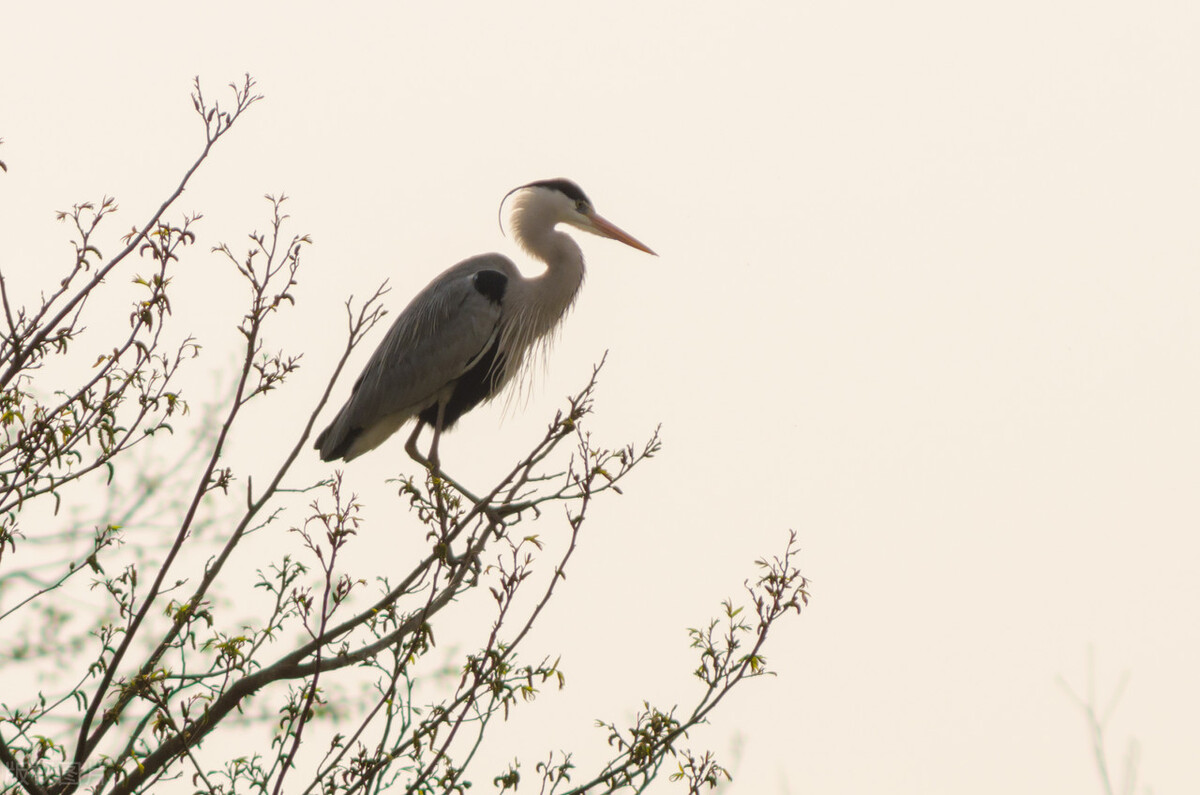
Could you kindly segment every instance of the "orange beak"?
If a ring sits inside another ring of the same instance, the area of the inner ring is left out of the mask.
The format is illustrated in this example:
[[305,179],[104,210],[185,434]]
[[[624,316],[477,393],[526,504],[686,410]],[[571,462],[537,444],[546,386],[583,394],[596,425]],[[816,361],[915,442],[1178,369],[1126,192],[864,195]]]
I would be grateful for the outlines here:
[[655,252],[633,237],[599,215],[591,214],[587,216],[589,222],[588,226],[580,227],[597,235],[615,240],[646,253],[657,256]]

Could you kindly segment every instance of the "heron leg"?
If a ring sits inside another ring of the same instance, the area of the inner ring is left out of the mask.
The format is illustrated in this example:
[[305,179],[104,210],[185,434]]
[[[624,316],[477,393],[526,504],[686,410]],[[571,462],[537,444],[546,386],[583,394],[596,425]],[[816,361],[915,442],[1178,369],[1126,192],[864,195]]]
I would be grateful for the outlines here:
[[421,453],[417,445],[419,434],[425,424],[419,418],[405,445],[405,450],[412,459],[427,469],[435,476],[445,481],[470,501],[480,507],[483,512],[495,523],[499,523],[500,519],[498,514],[477,497],[454,480],[440,471],[440,463],[438,453],[438,442],[440,438],[441,427],[444,420],[444,407],[439,405],[437,421],[434,425],[434,435],[428,459]]
[[430,470],[436,476],[440,476],[440,462],[438,452],[438,448],[444,420],[445,404],[439,401],[438,405],[436,421],[434,428],[433,438],[431,443],[429,457]]
[[434,433],[428,457],[422,454],[418,447],[418,439],[421,431],[426,423],[418,418],[416,424],[405,445],[405,450],[411,458],[436,476],[440,476],[440,463],[438,453],[438,448],[444,417],[444,404],[439,403],[436,420],[433,426]]
[[405,450],[412,459],[425,468],[432,468],[431,462],[420,452],[417,446],[418,437],[424,425],[423,421],[418,419],[413,430],[405,444]]

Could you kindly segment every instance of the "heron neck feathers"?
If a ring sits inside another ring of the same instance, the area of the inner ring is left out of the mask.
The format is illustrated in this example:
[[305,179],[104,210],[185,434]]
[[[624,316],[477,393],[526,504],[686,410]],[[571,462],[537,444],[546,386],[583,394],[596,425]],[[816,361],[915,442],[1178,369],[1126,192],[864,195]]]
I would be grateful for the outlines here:
[[551,333],[559,324],[572,307],[582,286],[586,272],[582,250],[568,234],[552,231],[546,237],[553,252],[543,257],[546,247],[539,251],[527,249],[535,257],[542,260],[547,267],[543,273],[523,280],[521,297],[525,299],[519,309],[523,313],[529,342]]
[[513,236],[520,246],[532,257],[544,263],[547,269],[540,275],[523,280],[520,312],[527,313],[526,321],[532,326],[530,336],[535,339],[551,332],[572,306],[582,285],[586,272],[582,250],[571,236],[555,228],[557,220],[548,209],[532,204],[519,208],[513,219]]

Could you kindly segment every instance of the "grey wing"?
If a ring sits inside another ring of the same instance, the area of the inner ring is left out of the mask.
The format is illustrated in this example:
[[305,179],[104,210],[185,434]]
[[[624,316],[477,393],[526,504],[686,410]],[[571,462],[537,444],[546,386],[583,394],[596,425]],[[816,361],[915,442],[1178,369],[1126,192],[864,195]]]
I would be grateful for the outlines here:
[[481,271],[497,271],[506,280],[516,273],[515,265],[501,255],[493,254],[468,259],[441,274],[410,302],[389,330],[355,384],[350,398],[333,422],[315,441],[323,460],[350,459],[377,446],[413,416],[447,396],[456,381],[488,350],[499,333],[502,308],[501,301],[481,288],[475,276]]

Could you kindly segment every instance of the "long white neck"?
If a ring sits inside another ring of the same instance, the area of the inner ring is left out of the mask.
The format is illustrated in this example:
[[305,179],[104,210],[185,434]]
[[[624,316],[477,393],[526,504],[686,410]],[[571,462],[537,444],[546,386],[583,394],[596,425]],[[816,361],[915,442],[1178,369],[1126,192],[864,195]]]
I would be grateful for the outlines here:
[[533,204],[521,208],[513,217],[513,237],[526,252],[546,265],[546,272],[532,278],[524,279],[518,289],[521,294],[516,302],[523,316],[522,340],[527,346],[553,331],[572,306],[584,281],[586,271],[582,250],[571,236],[554,228],[554,219],[549,212]]

